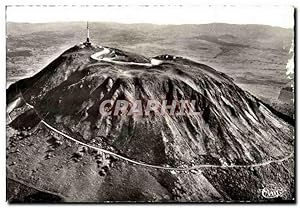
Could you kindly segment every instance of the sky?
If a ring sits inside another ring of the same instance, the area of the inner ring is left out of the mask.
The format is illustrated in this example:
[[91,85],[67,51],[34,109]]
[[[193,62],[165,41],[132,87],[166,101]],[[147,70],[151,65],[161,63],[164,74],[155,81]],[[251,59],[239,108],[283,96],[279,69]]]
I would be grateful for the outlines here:
[[6,13],[7,21],[14,22],[27,22],[32,23],[70,21],[91,21],[108,22],[131,23],[173,24],[200,24],[217,22],[235,24],[260,24],[283,27],[286,28],[292,28],[294,24],[293,15],[293,7],[285,6],[223,6],[219,5],[211,6],[207,5],[173,6],[109,6],[104,6],[8,6]]

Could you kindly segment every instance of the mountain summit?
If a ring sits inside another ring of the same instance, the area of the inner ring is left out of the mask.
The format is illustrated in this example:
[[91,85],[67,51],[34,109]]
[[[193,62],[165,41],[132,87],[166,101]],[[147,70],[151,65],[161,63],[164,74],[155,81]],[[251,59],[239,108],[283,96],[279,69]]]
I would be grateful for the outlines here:
[[[230,77],[206,65],[187,59],[170,55],[163,55],[150,58],[113,48],[92,45],[80,44],[69,49],[34,76],[14,83],[7,90],[7,103],[11,120],[10,127],[12,132],[8,143],[9,153],[18,147],[19,151],[17,155],[9,154],[8,162],[16,162],[9,168],[13,177],[44,190],[52,190],[65,200],[72,201],[138,200],[142,201],[155,200],[161,201],[220,200],[267,200],[255,193],[269,183],[281,183],[290,191],[293,184],[292,167],[290,162],[294,143],[293,123],[286,117],[236,85]],[[129,103],[139,100],[143,104],[149,100],[165,101],[170,105],[173,100],[195,100],[195,109],[199,114],[170,115],[142,114],[138,116],[132,115],[103,115],[98,109],[105,100],[112,100],[111,110],[115,109],[118,100],[125,100]],[[231,194],[226,186],[230,179],[240,196]],[[19,134],[26,135],[24,140],[17,142],[11,138],[20,138]],[[286,193],[285,198],[290,198],[294,193]],[[284,177],[288,183],[282,183]],[[85,196],[80,192],[85,190]]]

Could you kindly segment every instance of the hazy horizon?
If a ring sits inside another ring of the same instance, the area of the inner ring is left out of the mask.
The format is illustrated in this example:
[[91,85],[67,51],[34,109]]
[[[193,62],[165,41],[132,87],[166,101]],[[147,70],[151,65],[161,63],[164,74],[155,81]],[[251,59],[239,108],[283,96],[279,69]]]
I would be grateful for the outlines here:
[[207,24],[222,23],[226,24],[249,25],[265,25],[290,29],[294,27],[294,8],[290,6],[227,6],[213,5],[204,6],[197,5],[193,6],[111,6],[110,7],[100,6],[87,7],[81,6],[34,6],[30,7],[26,6],[6,6],[6,21],[17,23],[44,23],[67,22],[78,22],[82,21],[127,24],[142,24],[165,25]]
[[164,24],[146,23],[142,22],[132,23],[112,22],[102,21],[63,21],[43,22],[18,22],[8,21],[5,23],[22,24],[31,24],[35,25],[42,24],[75,24],[75,23],[86,25],[86,22],[92,23],[103,24],[112,24],[131,25],[144,25],[163,26],[175,26],[202,25],[208,25],[217,24],[222,25],[220,24],[227,25],[247,26],[265,26],[275,28],[279,28],[283,29],[292,30],[294,29],[294,24],[293,26],[289,28],[278,26],[263,24],[253,24],[249,23],[239,24],[232,23],[214,22],[207,23],[191,24]]

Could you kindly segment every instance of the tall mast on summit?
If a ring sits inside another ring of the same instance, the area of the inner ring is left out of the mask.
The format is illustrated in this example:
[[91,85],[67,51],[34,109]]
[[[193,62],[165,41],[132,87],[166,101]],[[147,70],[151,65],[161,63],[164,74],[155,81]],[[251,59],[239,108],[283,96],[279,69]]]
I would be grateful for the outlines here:
[[89,29],[89,23],[87,21],[87,38],[86,42],[89,43],[90,43]]

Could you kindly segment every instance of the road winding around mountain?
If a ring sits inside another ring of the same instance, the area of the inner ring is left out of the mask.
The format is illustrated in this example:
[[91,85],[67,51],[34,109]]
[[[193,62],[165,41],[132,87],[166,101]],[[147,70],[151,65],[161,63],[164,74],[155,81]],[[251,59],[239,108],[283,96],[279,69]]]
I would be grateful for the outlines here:
[[247,168],[264,166],[268,165],[272,163],[279,163],[289,159],[293,157],[294,155],[294,151],[293,151],[288,155],[280,159],[275,160],[271,160],[259,163],[246,165],[210,165],[208,164],[198,165],[190,167],[168,167],[156,165],[149,164],[142,162],[136,161],[107,150],[87,144],[76,139],[55,128],[40,117],[38,113],[35,109],[34,106],[30,105],[24,98],[22,94],[21,93],[21,97],[24,101],[26,105],[35,111],[37,115],[40,119],[40,123],[41,123],[51,130],[61,135],[66,138],[75,142],[79,144],[99,151],[103,153],[108,154],[113,156],[131,163],[134,164],[150,168],[169,170],[178,171],[184,171],[195,170],[203,168]]
[[91,55],[91,57],[93,60],[106,62],[113,63],[121,65],[127,65],[144,66],[149,67],[161,64],[163,62],[160,60],[151,58],[151,63],[142,63],[132,62],[118,61],[114,60],[111,58],[103,57],[103,56],[108,54],[111,53],[111,50],[108,48],[103,47],[103,50],[98,52]]

